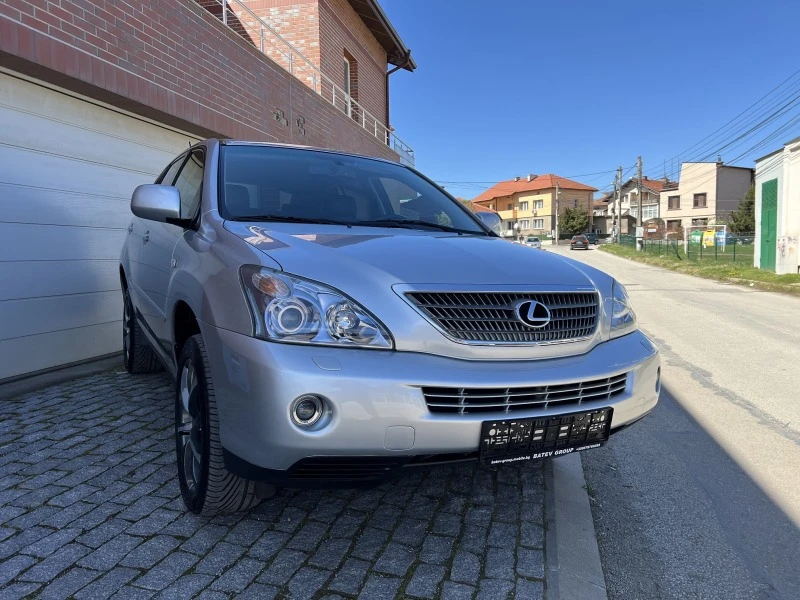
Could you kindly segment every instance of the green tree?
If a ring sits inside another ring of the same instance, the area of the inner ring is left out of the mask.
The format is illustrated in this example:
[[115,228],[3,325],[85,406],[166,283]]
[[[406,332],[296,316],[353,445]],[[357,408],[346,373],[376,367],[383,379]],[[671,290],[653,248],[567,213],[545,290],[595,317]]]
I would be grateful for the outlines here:
[[559,227],[561,232],[573,235],[587,231],[589,227],[589,215],[587,211],[580,207],[575,208],[565,208],[559,219]]
[[751,233],[755,231],[755,188],[752,186],[740,201],[738,208],[731,213],[729,219],[729,224],[730,230],[734,233]]
[[459,202],[460,202],[467,208],[472,212],[476,212],[475,207],[475,206],[471,200],[467,200],[462,198],[458,198]]

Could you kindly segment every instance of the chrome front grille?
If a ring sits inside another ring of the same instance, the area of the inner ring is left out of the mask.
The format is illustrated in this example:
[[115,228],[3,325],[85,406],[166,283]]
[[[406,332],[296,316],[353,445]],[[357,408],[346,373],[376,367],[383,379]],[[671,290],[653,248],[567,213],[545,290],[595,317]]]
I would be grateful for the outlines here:
[[426,403],[430,411],[436,413],[462,414],[488,412],[510,412],[522,410],[543,409],[558,406],[580,405],[587,402],[602,402],[609,401],[624,393],[628,375],[624,373],[613,377],[594,380],[553,385],[515,388],[456,388],[426,387],[422,388]]
[[[446,334],[457,340],[472,343],[491,343],[536,344],[566,342],[591,336],[597,328],[599,309],[598,294],[593,292],[534,292],[530,293],[456,292],[406,292],[407,298],[430,320]],[[550,311],[551,321],[542,328],[532,328],[520,321],[516,313],[518,303],[534,300],[545,305]]]

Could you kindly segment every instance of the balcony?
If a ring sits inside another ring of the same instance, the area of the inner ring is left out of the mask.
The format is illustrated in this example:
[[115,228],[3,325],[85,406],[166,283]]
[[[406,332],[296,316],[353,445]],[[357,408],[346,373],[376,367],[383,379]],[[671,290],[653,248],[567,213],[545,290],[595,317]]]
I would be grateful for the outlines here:
[[414,150],[395,134],[393,129],[374,116],[336,84],[313,63],[260,18],[247,6],[239,0],[196,0],[198,4],[220,19],[224,24],[250,42],[268,58],[310,88],[337,109],[349,116],[359,126],[393,150],[400,157],[400,162],[413,167],[415,163]]

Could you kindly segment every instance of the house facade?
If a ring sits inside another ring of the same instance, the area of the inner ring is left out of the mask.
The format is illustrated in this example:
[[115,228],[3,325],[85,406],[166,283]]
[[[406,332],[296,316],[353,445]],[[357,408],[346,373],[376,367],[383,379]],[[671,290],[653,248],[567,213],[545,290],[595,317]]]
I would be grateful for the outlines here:
[[800,272],[800,137],[787,143],[780,149],[756,160],[755,179],[755,216],[756,224],[754,258],[754,266],[781,274],[795,274]]
[[677,231],[723,223],[729,218],[731,212],[737,209],[740,201],[750,188],[753,182],[753,169],[726,165],[721,162],[682,163],[679,183],[664,186],[660,194],[659,218],[664,219],[667,230]]
[[[310,27],[318,36],[302,51],[290,45],[253,11],[285,10],[289,2],[229,0],[225,3],[188,0],[83,0],[79,3],[40,0],[0,3],[0,202],[0,356],[0,381],[121,352],[121,303],[118,258],[130,221],[129,198],[136,185],[153,182],[165,165],[190,144],[208,136],[320,146],[413,163],[413,153],[388,125],[388,68],[414,70],[410,54],[374,0],[296,0],[287,15],[299,18],[298,32],[309,23],[308,14],[316,15]],[[280,44],[290,64],[279,63],[268,55],[272,44]],[[354,59],[349,76],[342,67],[348,55]]]
[[[652,180],[643,175],[642,180],[642,196],[641,200],[642,222],[660,217],[660,193],[663,187],[672,183],[665,179]],[[632,177],[621,186],[620,211],[621,216],[629,215],[637,219],[639,208],[639,193],[638,178]],[[609,214],[613,215],[615,211],[615,203],[613,195],[609,201]]]
[[561,215],[566,208],[583,208],[589,215],[591,229],[593,194],[598,189],[554,174],[538,175],[530,174],[526,176],[500,182],[473,199],[472,203],[497,211],[503,220],[504,233],[507,237],[520,238],[527,235],[549,237],[555,229],[556,223],[555,215],[557,210]]

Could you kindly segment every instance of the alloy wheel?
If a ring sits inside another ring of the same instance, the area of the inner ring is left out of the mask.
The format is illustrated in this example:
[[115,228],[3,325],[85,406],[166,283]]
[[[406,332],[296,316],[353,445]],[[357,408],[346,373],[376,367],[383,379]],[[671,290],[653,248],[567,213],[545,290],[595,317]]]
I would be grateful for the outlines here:
[[204,417],[200,400],[201,387],[199,383],[196,368],[192,360],[188,359],[184,362],[180,376],[179,399],[179,416],[176,433],[178,438],[185,481],[189,495],[196,496],[201,485],[203,476],[202,462],[203,450],[205,439]]

